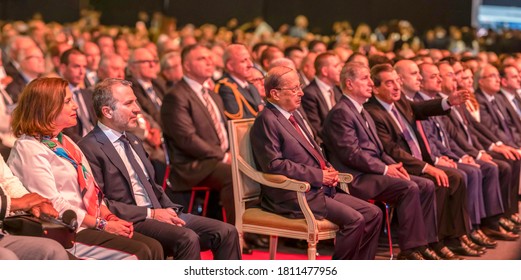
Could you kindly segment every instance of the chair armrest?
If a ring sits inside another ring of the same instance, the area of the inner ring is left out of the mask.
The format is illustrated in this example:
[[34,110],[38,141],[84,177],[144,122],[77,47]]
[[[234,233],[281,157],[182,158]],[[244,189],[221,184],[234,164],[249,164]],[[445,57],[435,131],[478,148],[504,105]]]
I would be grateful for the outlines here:
[[309,183],[288,178],[284,175],[270,174],[260,172],[254,169],[241,158],[239,157],[237,160],[240,170],[246,175],[253,180],[259,183],[270,187],[288,190],[299,192],[307,192],[311,189]]
[[343,191],[349,194],[350,192],[348,187],[348,183],[352,182],[353,178],[353,177],[351,174],[347,173],[339,173],[339,183],[338,187]]

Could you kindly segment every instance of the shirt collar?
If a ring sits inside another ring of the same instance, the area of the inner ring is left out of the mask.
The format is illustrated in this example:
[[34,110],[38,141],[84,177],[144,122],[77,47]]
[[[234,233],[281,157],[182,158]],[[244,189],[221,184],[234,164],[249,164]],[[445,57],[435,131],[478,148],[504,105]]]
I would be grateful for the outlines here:
[[242,88],[247,88],[249,85],[247,81],[242,80],[235,76],[236,75],[229,74],[232,79]]
[[493,95],[491,95],[482,90],[483,94],[488,101],[491,102],[494,100],[495,100],[495,96]]
[[378,102],[383,106],[385,110],[389,112],[395,107],[394,104],[395,103],[389,104],[381,100],[377,97],[375,97]]
[[290,119],[289,118],[292,114],[278,106],[278,105],[275,104],[270,102],[275,108],[281,112],[286,119]]
[[152,84],[151,82],[147,82],[143,80],[139,79],[137,79],[138,82],[146,91],[150,86],[151,88]]
[[510,101],[514,99],[515,99],[515,95],[507,91],[502,88],[501,91],[505,96]]
[[420,91],[417,93],[425,100],[431,100],[432,98],[428,95]]
[[334,89],[328,85],[324,82],[322,81],[317,77],[315,77],[315,82],[316,80],[317,85],[322,92],[325,93],[323,92],[328,92],[329,94],[329,90],[330,90]]
[[[196,81],[187,77],[188,76],[183,76],[183,78],[194,91],[199,94],[201,93],[204,86],[205,85],[202,85]],[[206,85],[206,82],[205,83]]]
[[346,94],[343,95],[348,98],[353,104],[358,112],[361,113],[362,109],[363,109],[363,105],[358,103],[358,102],[348,95]]
[[102,123],[103,122],[98,121],[98,125],[103,132],[108,138],[111,143],[117,143],[123,134],[124,133],[121,133],[108,127]]

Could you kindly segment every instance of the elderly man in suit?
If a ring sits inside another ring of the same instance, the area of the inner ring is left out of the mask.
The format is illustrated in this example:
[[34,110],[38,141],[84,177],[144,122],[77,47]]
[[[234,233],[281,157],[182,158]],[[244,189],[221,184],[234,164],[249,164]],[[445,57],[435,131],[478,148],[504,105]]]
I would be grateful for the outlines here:
[[370,113],[376,124],[379,138],[385,144],[384,149],[395,161],[402,162],[409,174],[425,177],[433,181],[436,185],[437,212],[438,224],[438,236],[439,242],[431,245],[438,255],[445,259],[460,259],[446,245],[451,245],[455,248],[460,248],[460,241],[456,239],[469,233],[469,218],[467,210],[466,187],[462,175],[453,169],[442,167],[435,167],[430,153],[430,149],[421,125],[417,120],[421,120],[433,115],[440,115],[448,112],[451,104],[457,105],[465,100],[465,95],[454,95],[449,98],[427,101],[419,103],[409,101],[401,94],[401,80],[390,64],[381,64],[371,68],[371,77],[374,83],[374,96],[363,106]]
[[157,240],[162,244],[166,254],[173,254],[175,259],[199,259],[201,250],[212,249],[215,259],[240,259],[238,236],[236,229],[231,225],[215,220],[203,217],[182,213],[182,206],[172,203],[159,185],[154,182],[154,170],[146,155],[141,140],[127,131],[137,125],[137,115],[141,111],[128,81],[117,79],[107,79],[96,86],[94,94],[94,106],[99,119],[97,126],[79,144],[91,165],[94,177],[105,195],[108,206],[117,216],[134,223],[134,230]]
[[78,142],[85,135],[92,130],[96,122],[96,115],[93,108],[92,101],[92,91],[82,87],[85,77],[87,64],[87,60],[85,54],[77,48],[73,48],[64,52],[60,58],[60,62],[59,71],[65,80],[69,81],[69,87],[73,95],[74,102],[78,105],[77,116],[78,120],[77,125],[64,130],[64,133],[70,137],[74,142]]
[[138,103],[144,112],[153,117],[154,121],[161,123],[160,110],[162,105],[162,101],[165,94],[164,84],[160,82],[157,78],[159,70],[159,62],[152,52],[145,48],[137,48],[131,54],[128,63],[128,68],[131,75],[129,80],[132,82],[132,87],[138,101]]
[[217,82],[215,90],[221,97],[223,101],[225,109],[225,115],[230,119],[254,118],[263,107],[261,97],[254,85],[248,82],[252,74],[253,65],[250,54],[245,46],[240,44],[232,44],[227,47],[224,52],[223,59],[226,72],[222,79]]
[[19,66],[18,71],[13,75],[13,79],[11,83],[9,83],[5,89],[10,96],[13,102],[16,103],[25,86],[30,82],[38,77],[45,72],[45,63],[43,54],[41,50],[36,46],[32,46],[27,48],[19,50],[17,56],[16,61]]
[[[251,137],[253,152],[258,168],[264,172],[284,175],[291,178],[308,182],[312,188],[306,195],[309,206],[317,219],[327,219],[339,226],[333,259],[371,259],[375,257],[377,243],[382,217],[381,211],[375,206],[348,194],[335,190],[338,182],[338,173],[324,158],[318,145],[304,127],[302,120],[299,115],[293,114],[299,106],[303,93],[301,89],[297,72],[293,69],[287,67],[279,66],[270,70],[265,83],[268,100],[267,106],[256,119],[251,131]],[[269,211],[293,218],[303,217],[293,192],[271,188],[263,186],[261,190],[261,207]]]
[[340,60],[337,55],[332,52],[325,52],[317,56],[314,64],[316,72],[316,77],[309,85],[304,88],[304,95],[302,98],[302,105],[309,119],[311,124],[320,137],[324,120],[330,110],[339,100],[342,95],[340,88],[338,86],[340,82],[340,74],[343,64]]
[[174,192],[190,191],[193,186],[204,185],[220,192],[220,200],[226,211],[228,223],[234,224],[235,220],[231,170],[231,157],[226,129],[226,119],[223,112],[224,108],[222,100],[219,95],[210,90],[208,82],[212,75],[214,68],[211,51],[202,45],[192,45],[184,48],[181,54],[184,76],[165,97],[161,112],[163,132],[171,160],[172,171],[170,177]]
[[399,243],[401,250],[397,259],[440,259],[435,252],[427,247],[428,243],[437,242],[437,235],[435,199],[435,187],[433,182],[427,179],[415,176],[410,176],[401,164],[393,160],[384,150],[383,145],[379,139],[374,122],[368,113],[363,109],[363,105],[372,93],[373,82],[370,78],[369,69],[360,63],[348,63],[343,67],[340,78],[343,96],[330,112],[325,120],[323,130],[324,144],[328,157],[335,168],[342,172],[348,172],[354,175],[354,179],[350,187],[351,194],[361,199],[385,201],[396,205],[396,211],[400,225],[399,232]]

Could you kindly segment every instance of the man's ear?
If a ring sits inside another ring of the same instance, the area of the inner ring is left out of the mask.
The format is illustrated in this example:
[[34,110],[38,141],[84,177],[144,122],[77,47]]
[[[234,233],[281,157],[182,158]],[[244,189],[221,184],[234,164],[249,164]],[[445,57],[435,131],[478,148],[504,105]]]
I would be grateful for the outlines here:
[[108,119],[112,119],[113,115],[113,110],[108,106],[103,106],[101,110],[102,111],[102,115],[106,118]]

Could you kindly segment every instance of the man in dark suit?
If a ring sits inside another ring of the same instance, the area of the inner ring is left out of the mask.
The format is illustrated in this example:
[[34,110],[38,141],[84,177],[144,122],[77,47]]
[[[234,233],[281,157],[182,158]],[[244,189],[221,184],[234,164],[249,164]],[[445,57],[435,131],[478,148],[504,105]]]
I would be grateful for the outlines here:
[[304,88],[304,95],[302,99],[302,105],[310,121],[311,126],[317,131],[319,136],[321,136],[321,132],[324,121],[329,111],[339,100],[342,95],[340,88],[338,87],[340,79],[340,74],[343,64],[339,59],[337,55],[331,52],[326,52],[317,56],[315,63],[316,77],[309,85]]
[[76,48],[72,48],[64,52],[60,58],[60,64],[59,71],[64,79],[68,81],[70,90],[73,94],[73,100],[78,105],[77,116],[78,120],[77,125],[64,130],[64,133],[70,137],[76,143],[85,135],[92,130],[97,121],[92,102],[92,90],[83,88],[80,86],[84,83],[87,62],[86,57],[83,52]]
[[521,98],[518,93],[521,88],[521,78],[517,69],[515,65],[509,64],[504,65],[498,69],[501,79],[501,89],[500,94],[506,99],[504,103],[507,105],[507,111],[511,114],[515,122],[521,121]]
[[174,259],[200,259],[200,251],[211,249],[215,259],[241,259],[237,230],[233,226],[213,219],[182,213],[182,206],[171,202],[160,186],[154,182],[154,170],[151,163],[147,157],[141,141],[134,135],[126,131],[137,126],[137,116],[140,110],[128,81],[117,79],[107,79],[96,86],[94,94],[95,109],[99,119],[98,124],[79,144],[86,156],[92,168],[94,177],[103,191],[108,207],[119,217],[134,223],[134,229],[138,232],[158,240],[162,245],[166,254],[173,254]]
[[229,151],[229,144],[226,131],[226,119],[223,113],[223,104],[219,95],[212,92],[208,87],[207,81],[211,78],[214,68],[210,50],[204,46],[192,45],[185,48],[181,54],[184,74],[183,78],[165,97],[161,112],[163,132],[171,160],[172,171],[170,177],[174,192],[190,191],[193,186],[204,185],[220,192],[220,200],[226,211],[227,223],[235,224],[234,205],[231,172],[231,155]]
[[157,80],[157,75],[159,68],[159,61],[147,48],[139,48],[134,50],[130,56],[128,63],[128,69],[130,70],[131,76],[128,80],[132,82],[132,88],[138,100],[138,103],[144,112],[153,117],[154,120],[159,123],[161,122],[160,110],[162,105],[162,101],[165,94],[165,89],[163,84]]
[[400,79],[390,64],[382,64],[371,68],[371,77],[375,85],[374,89],[374,95],[364,107],[371,115],[375,122],[380,140],[385,143],[384,149],[396,162],[402,162],[409,174],[425,177],[435,182],[436,186],[438,229],[438,243],[431,245],[437,254],[446,259],[455,259],[459,258],[445,245],[450,245],[455,248],[460,246],[460,241],[456,239],[470,232],[469,227],[470,222],[467,211],[466,189],[462,175],[456,171],[449,168],[436,168],[430,154],[430,149],[424,135],[422,126],[417,121],[433,115],[440,115],[448,112],[451,104],[459,104],[465,100],[465,95],[453,95],[450,99],[425,101],[420,103],[409,102],[402,94]]
[[227,47],[224,52],[223,59],[224,65],[226,72],[223,77],[216,84],[215,90],[221,97],[223,101],[226,115],[228,119],[235,119],[252,118],[256,117],[259,111],[263,109],[262,100],[260,95],[254,85],[248,82],[252,74],[253,64],[250,57],[250,54],[245,46],[240,44],[232,44]]
[[101,57],[100,52],[98,45],[92,42],[85,42],[82,49],[85,54],[87,62],[86,73],[84,81],[85,88],[93,88],[99,79],[97,72],[98,71]]
[[19,66],[18,71],[12,77],[13,79],[9,85],[5,89],[10,96],[13,102],[16,103],[25,86],[30,82],[38,77],[45,72],[45,64],[44,57],[41,50],[37,46],[34,46],[19,50],[16,62]]
[[[508,196],[513,185],[512,178],[512,168],[515,162],[504,156],[500,151],[508,156],[506,145],[498,146],[494,143],[500,140],[489,140],[494,138],[487,129],[483,129],[489,136],[482,134],[474,127],[483,126],[469,114],[465,105],[455,106],[448,116],[443,118],[443,123],[447,129],[451,141],[450,146],[459,148],[465,154],[473,157],[480,166],[493,165],[498,169],[499,175],[499,186],[502,212],[497,215],[492,214],[498,210],[494,207],[485,207],[485,213],[487,217],[481,220],[481,227],[472,231],[470,236],[475,243],[489,247],[485,243],[497,243],[493,239],[502,239],[513,240],[514,238],[511,234],[500,232],[499,223],[505,215],[503,212],[508,212]],[[449,64],[445,63],[439,65],[440,74],[443,81],[440,95],[451,95],[454,91],[454,69]],[[485,204],[494,205],[494,195],[490,194],[484,194]],[[462,76],[462,80],[472,78],[465,70]],[[483,182],[484,189],[490,189],[491,184],[487,184]],[[481,242],[488,240],[493,242]],[[511,216],[507,214],[506,217]]]
[[354,175],[354,179],[350,186],[350,194],[365,200],[375,200],[384,201],[396,205],[396,211],[400,225],[399,232],[399,238],[400,252],[397,259],[440,259],[435,252],[426,247],[430,243],[437,242],[437,234],[435,202],[435,187],[433,182],[427,179],[415,176],[410,176],[400,162],[399,164],[383,151],[383,146],[378,137],[375,125],[371,117],[363,108],[363,104],[371,96],[373,84],[368,67],[358,63],[347,63],[343,68],[340,76],[341,86],[344,94],[328,115],[324,123],[323,130],[324,144],[329,158],[333,166],[341,172],[347,172]]
[[[446,116],[434,116],[422,122],[431,148],[432,154],[437,160],[436,164],[457,168],[467,176],[468,211],[470,216],[473,228],[470,235],[479,244],[487,245],[486,239],[476,240],[480,233],[479,226],[497,222],[503,211],[499,178],[499,170],[497,164],[492,161],[483,161],[479,159],[475,159],[464,151],[454,139],[462,137],[452,123],[443,121]],[[420,71],[422,78],[421,91],[412,92],[407,75],[408,65],[403,61],[399,61],[401,67],[397,67],[402,74],[403,88],[404,93],[415,100],[428,100],[440,98],[439,93],[443,91],[448,94],[453,94],[456,90],[456,82],[454,70],[447,62],[441,63],[438,68],[435,64],[426,63],[420,64]],[[488,247],[494,246],[491,243]],[[411,65],[415,64],[411,61]]]
[[[337,234],[333,259],[373,259],[375,255],[382,216],[381,211],[375,206],[335,189],[338,182],[338,172],[324,158],[318,145],[304,127],[302,119],[294,113],[300,105],[302,93],[297,72],[290,68],[279,66],[270,70],[265,83],[268,101],[266,109],[262,111],[256,119],[251,131],[251,139],[254,157],[258,168],[264,172],[284,175],[293,179],[305,181],[311,185],[311,189],[306,195],[309,206],[317,219],[327,219],[340,227]],[[294,193],[289,191],[263,186],[261,190],[261,207],[269,211],[293,218],[301,218],[302,214]]]

